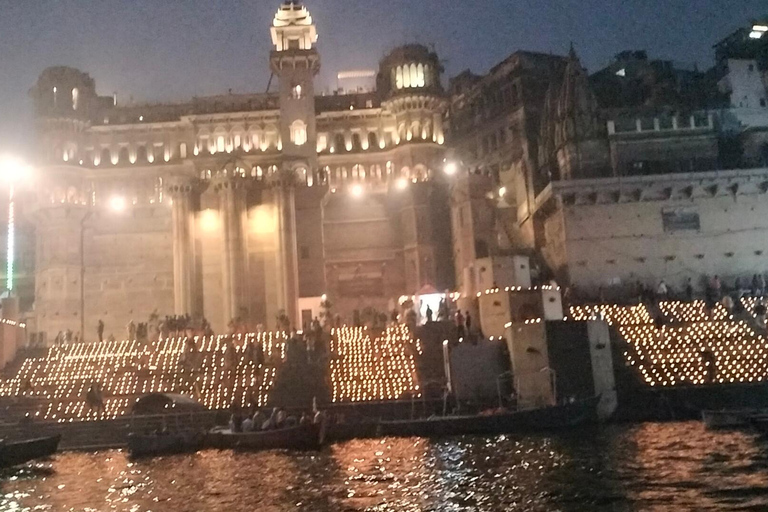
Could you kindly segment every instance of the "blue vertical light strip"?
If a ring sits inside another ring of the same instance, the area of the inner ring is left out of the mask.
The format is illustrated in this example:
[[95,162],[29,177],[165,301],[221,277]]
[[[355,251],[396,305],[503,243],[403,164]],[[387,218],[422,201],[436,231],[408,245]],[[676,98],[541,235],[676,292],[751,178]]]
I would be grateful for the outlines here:
[[15,243],[15,229],[14,225],[15,221],[14,202],[14,189],[13,184],[11,184],[9,198],[8,222],[7,245],[7,266],[6,270],[7,274],[7,288],[9,292],[13,290],[14,255]]

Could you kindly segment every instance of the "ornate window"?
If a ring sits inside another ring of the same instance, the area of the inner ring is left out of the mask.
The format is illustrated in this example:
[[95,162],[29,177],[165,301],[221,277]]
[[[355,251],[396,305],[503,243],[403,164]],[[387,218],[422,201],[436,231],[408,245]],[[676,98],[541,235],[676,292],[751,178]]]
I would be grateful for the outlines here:
[[297,146],[304,145],[307,141],[307,132],[306,125],[303,121],[299,120],[295,120],[290,127],[290,131],[291,141]]

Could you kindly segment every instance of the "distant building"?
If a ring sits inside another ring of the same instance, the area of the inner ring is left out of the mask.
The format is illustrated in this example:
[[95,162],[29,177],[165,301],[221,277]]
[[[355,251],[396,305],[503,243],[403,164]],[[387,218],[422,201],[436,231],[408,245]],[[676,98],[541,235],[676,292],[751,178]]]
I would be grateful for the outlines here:
[[[768,235],[768,225],[759,221],[768,183],[762,125],[768,121],[768,113],[759,102],[765,94],[757,59],[751,77],[749,64],[729,59],[729,53],[718,46],[719,66],[705,72],[669,61],[652,60],[642,51],[620,52],[610,65],[589,76],[573,50],[567,57],[548,56],[535,59],[520,51],[504,62],[527,62],[527,76],[537,76],[537,94],[522,96],[514,109],[505,104],[503,92],[515,86],[515,75],[498,72],[501,64],[482,77],[466,72],[452,81],[449,146],[467,174],[453,188],[454,251],[458,285],[471,294],[470,278],[481,257],[526,253],[533,257],[532,270],[541,279],[549,276],[596,295],[599,287],[625,295],[637,279],[653,287],[661,278],[680,288],[689,276],[699,285],[706,273],[733,277],[768,271],[760,258],[768,249],[761,241]],[[512,136],[499,145],[493,118],[506,122],[506,111],[517,112],[521,120]],[[755,105],[750,123],[735,121],[739,108],[728,102],[736,95],[748,96]],[[757,34],[745,32],[753,49]],[[484,98],[471,104],[466,98]]]

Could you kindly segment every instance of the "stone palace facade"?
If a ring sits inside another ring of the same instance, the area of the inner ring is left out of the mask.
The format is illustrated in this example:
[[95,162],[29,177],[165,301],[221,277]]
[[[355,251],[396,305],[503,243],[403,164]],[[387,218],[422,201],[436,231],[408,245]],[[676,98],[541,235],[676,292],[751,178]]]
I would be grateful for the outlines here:
[[367,307],[387,311],[398,296],[415,293],[424,286],[451,287],[453,279],[450,252],[437,249],[450,246],[450,215],[445,182],[438,177],[444,158],[443,118],[448,105],[440,80],[441,66],[435,53],[420,45],[398,47],[381,61],[374,91],[316,96],[313,82],[321,63],[315,24],[306,8],[292,2],[279,7],[271,28],[272,49],[269,66],[279,84],[275,92],[204,97],[177,104],[118,105],[115,98],[97,95],[95,81],[86,73],[67,67],[46,68],[32,89],[41,151],[37,166],[43,179],[30,213],[35,225],[34,329],[50,338],[63,329],[92,335],[100,318],[106,325],[105,333],[121,337],[129,320],[144,321],[153,312],[204,317],[221,333],[232,319],[273,328],[277,317],[285,313],[295,327],[304,325],[317,314],[320,298],[327,293],[342,316]]

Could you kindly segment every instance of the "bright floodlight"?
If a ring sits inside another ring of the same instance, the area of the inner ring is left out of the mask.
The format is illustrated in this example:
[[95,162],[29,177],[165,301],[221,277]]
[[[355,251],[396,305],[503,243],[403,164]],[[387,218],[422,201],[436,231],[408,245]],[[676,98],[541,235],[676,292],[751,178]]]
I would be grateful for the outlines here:
[[506,187],[501,186],[499,190],[499,195],[500,197],[504,197],[506,194]]
[[0,180],[5,184],[15,184],[29,177],[30,171],[29,167],[20,158],[9,155],[0,156]]
[[362,185],[358,184],[353,184],[350,190],[352,196],[358,198],[362,196],[364,192]]
[[749,37],[753,39],[761,39],[765,33],[765,32],[753,30],[754,31],[750,32]]
[[454,161],[450,161],[445,163],[444,168],[444,172],[448,175],[454,175],[457,171],[457,165]]
[[408,180],[405,178],[400,178],[396,181],[396,185],[397,189],[402,190],[406,189],[408,186]]
[[120,196],[113,196],[110,200],[109,205],[111,209],[115,212],[120,212],[124,211],[126,207],[126,203],[124,198]]
[[752,28],[753,31],[760,32],[764,32],[762,33],[768,32],[768,25],[754,25]]

